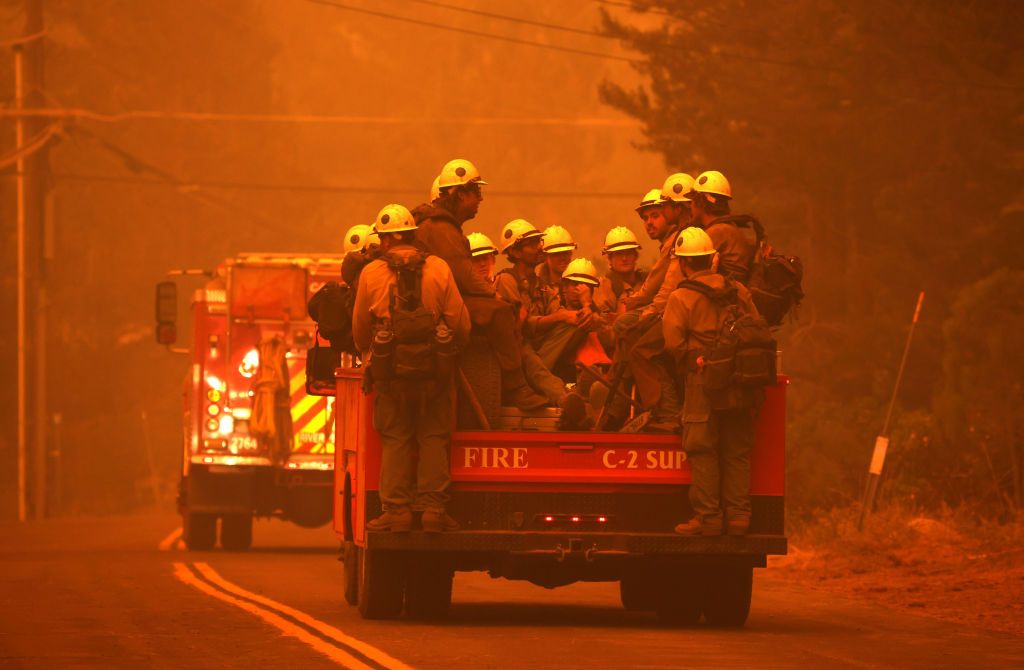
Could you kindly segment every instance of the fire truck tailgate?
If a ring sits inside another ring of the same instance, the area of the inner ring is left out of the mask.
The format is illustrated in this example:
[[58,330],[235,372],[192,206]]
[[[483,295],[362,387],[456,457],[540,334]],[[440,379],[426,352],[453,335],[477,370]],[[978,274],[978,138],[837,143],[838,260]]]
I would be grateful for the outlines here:
[[620,556],[661,555],[688,555],[759,556],[787,553],[787,539],[780,535],[714,536],[684,536],[668,533],[541,532],[493,531],[458,531],[439,534],[416,532],[397,534],[382,532],[367,532],[366,547],[372,550],[428,551],[435,552],[491,552],[562,556],[578,551],[592,558]]

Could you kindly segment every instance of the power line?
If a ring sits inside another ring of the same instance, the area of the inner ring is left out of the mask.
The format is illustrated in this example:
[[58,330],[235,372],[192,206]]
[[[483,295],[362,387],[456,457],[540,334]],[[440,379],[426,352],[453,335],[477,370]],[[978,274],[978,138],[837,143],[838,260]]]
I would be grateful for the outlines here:
[[[55,178],[72,181],[163,186],[173,187],[185,191],[200,189],[213,189],[282,192],[295,192],[325,194],[357,194],[380,195],[410,194],[425,195],[425,190],[421,188],[377,187],[361,187],[315,184],[293,184],[216,180],[184,180],[108,175],[101,175],[66,173],[56,173]],[[519,197],[585,199],[635,199],[636,194],[632,192],[537,191],[496,191],[488,186],[487,197]]]
[[270,221],[261,215],[223,199],[212,195],[196,192],[193,184],[174,175],[152,164],[131,152],[95,133],[79,126],[71,128],[74,134],[83,135],[98,143],[101,147],[116,157],[130,170],[137,173],[143,172],[153,174],[159,182],[177,187],[178,192],[201,203],[224,210],[240,214],[268,230],[275,229]]
[[46,146],[49,141],[60,133],[61,125],[58,121],[51,124],[29,141],[0,157],[0,170],[16,163],[20,160],[28,157],[34,154]]
[[0,48],[19,47],[34,41],[40,39],[46,35],[47,31],[45,29],[37,32],[3,41],[0,41]]
[[132,110],[110,113],[81,108],[59,107],[45,108],[26,108],[20,109],[0,108],[0,118],[30,117],[34,118],[77,119],[108,123],[116,123],[134,120],[173,120],[207,122],[230,122],[397,126],[402,125],[507,126],[518,127],[535,126],[546,127],[609,127],[636,128],[638,123],[630,118],[574,117],[493,117],[436,118],[422,117],[397,117],[342,115],[207,112],[164,110]]
[[452,11],[501,20],[575,34],[606,39],[614,39],[610,36],[600,32],[517,17],[464,7],[431,0],[405,0],[413,3],[440,8]]
[[637,64],[645,62],[641,59],[552,44],[469,29],[460,28],[453,26],[421,20],[369,9],[355,7],[339,3],[332,0],[304,0],[310,3],[363,14],[414,25],[424,26],[455,33],[465,34],[517,44],[567,53]]

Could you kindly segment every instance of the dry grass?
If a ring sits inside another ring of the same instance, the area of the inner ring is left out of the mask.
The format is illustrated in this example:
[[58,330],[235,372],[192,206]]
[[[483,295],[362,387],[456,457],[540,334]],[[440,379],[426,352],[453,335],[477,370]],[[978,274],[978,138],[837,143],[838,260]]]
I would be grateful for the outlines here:
[[870,517],[864,533],[856,531],[856,512],[850,509],[834,510],[799,526],[791,535],[790,554],[771,561],[774,573],[813,588],[879,602],[885,605],[964,624],[1024,635],[1024,523],[1000,524],[980,521],[961,511],[929,515],[895,507]]

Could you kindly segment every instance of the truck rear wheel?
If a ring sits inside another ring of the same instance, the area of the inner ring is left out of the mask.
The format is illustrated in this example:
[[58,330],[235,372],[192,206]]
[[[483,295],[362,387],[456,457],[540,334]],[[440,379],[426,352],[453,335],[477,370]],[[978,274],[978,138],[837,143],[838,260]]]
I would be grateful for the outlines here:
[[253,518],[251,514],[234,514],[223,516],[221,524],[221,545],[224,549],[232,551],[245,551],[251,548],[253,533]]
[[748,566],[722,566],[707,575],[707,588],[702,610],[709,625],[723,627],[732,627],[743,626],[749,615],[752,592],[752,578],[753,568]]
[[620,582],[620,599],[625,609],[629,611],[652,611],[657,609],[658,595],[661,586],[654,575],[637,570],[624,574]]
[[216,523],[217,519],[216,515],[185,511],[182,515],[183,531],[183,539],[187,549],[191,551],[213,549],[216,543]]
[[360,569],[358,605],[361,616],[367,619],[389,619],[398,618],[402,612],[406,579],[405,563],[399,553],[365,549],[360,552],[362,558],[359,562]]
[[362,549],[349,540],[344,543],[344,576],[345,580],[344,589],[344,596],[345,600],[349,605],[354,606],[358,605],[359,601],[359,588],[361,555]]
[[450,609],[454,571],[444,556],[420,555],[411,558],[406,586],[405,605],[408,616],[415,619],[436,619],[445,617]]
[[668,572],[658,575],[654,609],[662,622],[671,625],[693,625],[699,621],[704,597],[704,575],[688,568],[685,573]]

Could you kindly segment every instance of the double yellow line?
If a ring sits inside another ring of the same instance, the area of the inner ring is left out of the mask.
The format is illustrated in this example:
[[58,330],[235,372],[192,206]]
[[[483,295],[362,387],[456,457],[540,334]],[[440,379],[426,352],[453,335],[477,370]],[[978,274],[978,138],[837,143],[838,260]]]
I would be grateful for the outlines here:
[[343,667],[359,670],[412,670],[409,666],[378,649],[300,611],[245,589],[224,579],[205,562],[190,563],[176,562],[173,565],[176,578],[204,593],[252,614],[280,630],[283,634],[294,637]]

